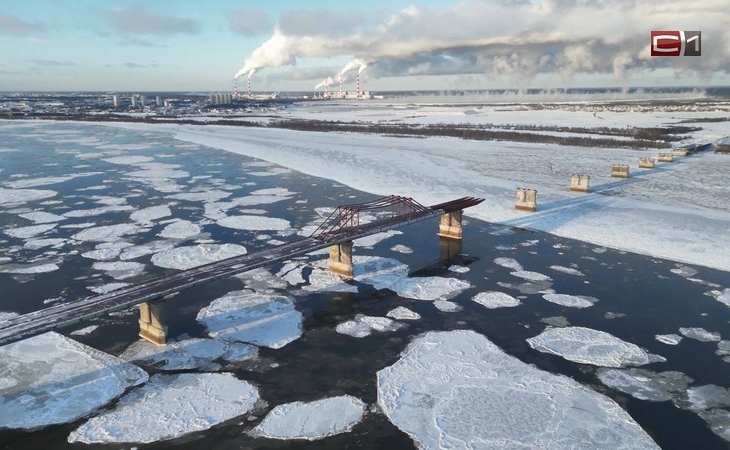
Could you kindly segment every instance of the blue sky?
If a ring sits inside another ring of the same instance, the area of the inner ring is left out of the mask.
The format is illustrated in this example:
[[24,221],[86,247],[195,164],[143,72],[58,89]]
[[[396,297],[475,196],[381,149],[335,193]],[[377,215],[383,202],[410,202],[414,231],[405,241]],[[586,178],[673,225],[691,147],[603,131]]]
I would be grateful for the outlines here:
[[[125,0],[0,0],[0,91],[45,90],[160,91],[231,91],[233,76],[240,73],[239,86],[245,86],[248,77],[255,91],[311,90],[342,81],[351,89],[359,71],[364,90],[410,89],[454,89],[595,86],[730,85],[730,11],[725,0],[667,1],[645,0],[433,0],[429,1],[371,0],[364,2],[299,1],[171,0],[141,1]],[[655,29],[702,30],[702,57],[660,58],[649,56],[649,31]]]

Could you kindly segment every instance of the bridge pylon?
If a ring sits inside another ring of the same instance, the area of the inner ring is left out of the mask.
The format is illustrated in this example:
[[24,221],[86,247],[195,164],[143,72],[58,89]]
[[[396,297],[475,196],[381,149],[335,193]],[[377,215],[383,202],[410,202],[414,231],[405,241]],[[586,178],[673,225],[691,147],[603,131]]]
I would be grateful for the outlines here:
[[441,215],[438,234],[439,238],[439,261],[446,262],[453,260],[461,253],[462,247],[463,235],[462,224],[463,210],[457,210]]
[[163,345],[166,343],[167,327],[164,323],[163,306],[162,301],[151,301],[139,304],[140,317],[139,322],[140,331],[139,336],[146,340],[158,345]]
[[346,278],[353,278],[354,266],[352,259],[352,252],[353,242],[351,241],[341,243],[330,246],[329,271]]

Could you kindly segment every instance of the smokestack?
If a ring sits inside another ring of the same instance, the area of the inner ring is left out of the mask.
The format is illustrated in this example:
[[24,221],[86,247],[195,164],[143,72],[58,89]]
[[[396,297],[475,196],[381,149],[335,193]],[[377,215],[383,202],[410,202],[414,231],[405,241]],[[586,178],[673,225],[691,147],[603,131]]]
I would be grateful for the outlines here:
[[233,83],[233,99],[238,98],[237,87],[237,78],[234,78]]
[[356,77],[357,83],[356,82],[357,89],[356,87],[357,93],[357,98],[360,98],[361,94],[360,93],[360,74],[359,71]]
[[252,98],[251,91],[251,83],[250,76],[247,80],[247,95],[249,99]]
[[343,73],[340,73],[340,97],[343,98],[344,98],[345,94],[344,96],[343,81]]

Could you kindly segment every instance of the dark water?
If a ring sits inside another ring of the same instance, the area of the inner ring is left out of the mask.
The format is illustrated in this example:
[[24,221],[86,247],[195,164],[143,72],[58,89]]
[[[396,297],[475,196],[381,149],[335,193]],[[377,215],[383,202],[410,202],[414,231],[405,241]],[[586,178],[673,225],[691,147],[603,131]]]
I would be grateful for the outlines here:
[[[535,351],[524,341],[547,328],[542,319],[562,316],[572,325],[602,330],[668,359],[642,367],[656,372],[675,370],[694,378],[693,386],[712,384],[730,388],[730,365],[715,354],[716,343],[685,339],[675,347],[656,342],[655,334],[678,333],[679,327],[700,327],[730,337],[730,309],[706,294],[715,285],[730,287],[730,274],[698,266],[693,281],[670,271],[680,264],[519,229],[508,229],[468,218],[461,257],[449,262],[440,261],[435,220],[414,224],[371,248],[355,248],[355,254],[391,257],[409,265],[412,277],[439,276],[465,279],[473,286],[451,300],[463,307],[457,312],[440,312],[431,302],[400,298],[392,292],[357,283],[358,293],[295,293],[296,304],[304,319],[303,337],[279,349],[261,348],[259,362],[222,367],[257,386],[269,409],[283,403],[349,394],[373,406],[377,399],[375,372],[394,363],[412,338],[428,330],[472,329],[486,336],[506,352],[541,369],[568,376],[616,400],[664,449],[729,449],[696,413],[677,408],[670,402],[643,402],[601,384],[594,368]],[[290,220],[293,228],[302,228],[317,218],[314,208],[373,199],[372,195],[292,171],[263,176],[260,171],[275,172],[251,159],[194,145],[180,146],[163,134],[124,131],[98,126],[59,124],[18,126],[0,122],[4,148],[18,151],[0,152],[0,188],[20,180],[85,172],[101,173],[29,189],[53,189],[56,196],[19,205],[0,205],[0,230],[31,224],[17,215],[31,208],[59,214],[102,206],[94,196],[125,198],[135,209],[171,203],[172,216],[154,220],[154,225],[122,239],[136,245],[156,240],[167,219],[178,218],[200,223],[211,242],[242,244],[250,251],[270,246],[256,232],[227,229],[209,221],[204,216],[204,203],[169,199],[174,193],[219,189],[233,193],[226,201],[263,188],[284,187],[295,194],[280,202],[246,207],[266,210],[266,215]],[[31,432],[0,431],[0,448],[25,449],[50,448],[106,448],[277,449],[414,448],[411,439],[374,410],[350,432],[312,442],[252,438],[244,434],[264,417],[268,409],[249,417],[237,418],[204,432],[157,444],[99,445],[67,444],[66,437],[85,420]],[[61,269],[37,275],[0,274],[0,311],[24,313],[42,308],[45,300],[66,301],[89,295],[88,287],[116,281],[80,254],[96,247],[94,242],[68,241],[57,248],[25,249],[23,240],[0,234],[0,258],[11,258],[13,263],[56,262]],[[243,288],[240,278],[230,278],[185,291],[165,303],[170,337],[186,334],[205,338],[204,329],[194,320],[198,310],[229,291]],[[521,293],[523,281],[493,262],[496,257],[513,257],[526,269],[551,276],[549,287],[560,293],[591,296],[600,300],[587,309],[568,308],[545,301],[540,293]],[[77,327],[100,324],[93,333],[73,339],[116,355],[137,339],[137,315],[133,309],[126,314],[103,317]],[[406,306],[422,317],[391,333],[374,333],[360,340],[336,333],[335,326],[359,314],[382,316],[397,306]],[[149,156],[154,162],[177,166],[190,175],[173,179],[178,187],[168,192],[170,182],[130,177],[139,167],[102,161],[113,156]],[[42,237],[67,239],[81,229],[61,227],[92,222],[98,225],[130,222],[130,210],[64,220]],[[480,291],[504,291],[523,300],[519,307],[488,310],[470,299]],[[171,271],[151,265],[149,255],[133,260],[145,264],[144,273],[123,282],[135,281]],[[552,270],[551,265],[577,268],[585,277]],[[414,253],[404,254],[390,250],[396,243],[410,247]],[[447,270],[452,263],[470,268],[465,274]],[[280,241],[297,238],[265,231]],[[145,144],[139,149],[110,146]],[[275,274],[282,265],[269,268]]]

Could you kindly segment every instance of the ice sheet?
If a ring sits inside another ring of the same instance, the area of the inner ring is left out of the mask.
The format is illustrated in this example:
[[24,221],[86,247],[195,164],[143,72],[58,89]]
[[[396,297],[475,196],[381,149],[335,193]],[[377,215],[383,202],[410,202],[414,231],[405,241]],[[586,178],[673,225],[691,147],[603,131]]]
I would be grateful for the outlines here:
[[222,341],[211,339],[189,338],[190,339],[169,340],[165,345],[157,345],[145,340],[138,340],[127,348],[119,357],[124,361],[153,366],[157,370],[173,371],[199,369],[215,371],[220,367],[212,361],[219,358],[229,361],[241,361],[254,358],[258,355],[258,348],[249,344]]
[[622,449],[659,448],[625,411],[613,401],[566,377],[547,373],[507,355],[483,336],[468,330],[445,332],[429,332],[415,339],[403,353],[400,360],[377,373],[378,404],[388,418],[400,429],[412,437],[419,448],[534,448],[559,450],[585,447]]
[[507,307],[515,307],[521,304],[520,300],[517,299],[506,293],[495,291],[489,291],[487,292],[481,292],[475,295],[472,299],[473,301],[486,307],[489,309],[493,309]]
[[151,260],[154,265],[161,267],[184,270],[235,256],[246,254],[246,249],[238,244],[200,244],[196,246],[190,246],[180,247],[160,252],[152,256]]
[[286,230],[291,226],[289,221],[284,219],[269,217],[265,217],[253,215],[241,215],[239,216],[230,216],[222,218],[217,221],[218,225],[229,228],[244,230],[250,230],[254,231],[261,230]]
[[699,327],[680,327],[679,332],[685,337],[703,342],[718,342],[721,340],[721,336],[719,333],[713,332],[708,331],[703,328]]
[[587,298],[587,297],[576,296],[564,294],[544,294],[543,298],[548,301],[562,306],[577,308],[585,308],[590,307],[594,304],[596,299]]
[[417,320],[421,318],[420,314],[417,313],[409,309],[402,306],[399,306],[394,309],[390,311],[385,315],[396,320]]
[[679,372],[671,371],[657,373],[644,369],[633,368],[629,369],[611,369],[599,368],[596,374],[602,383],[608,386],[630,395],[637,399],[656,402],[667,401],[686,391],[689,384],[693,382],[692,378]]

